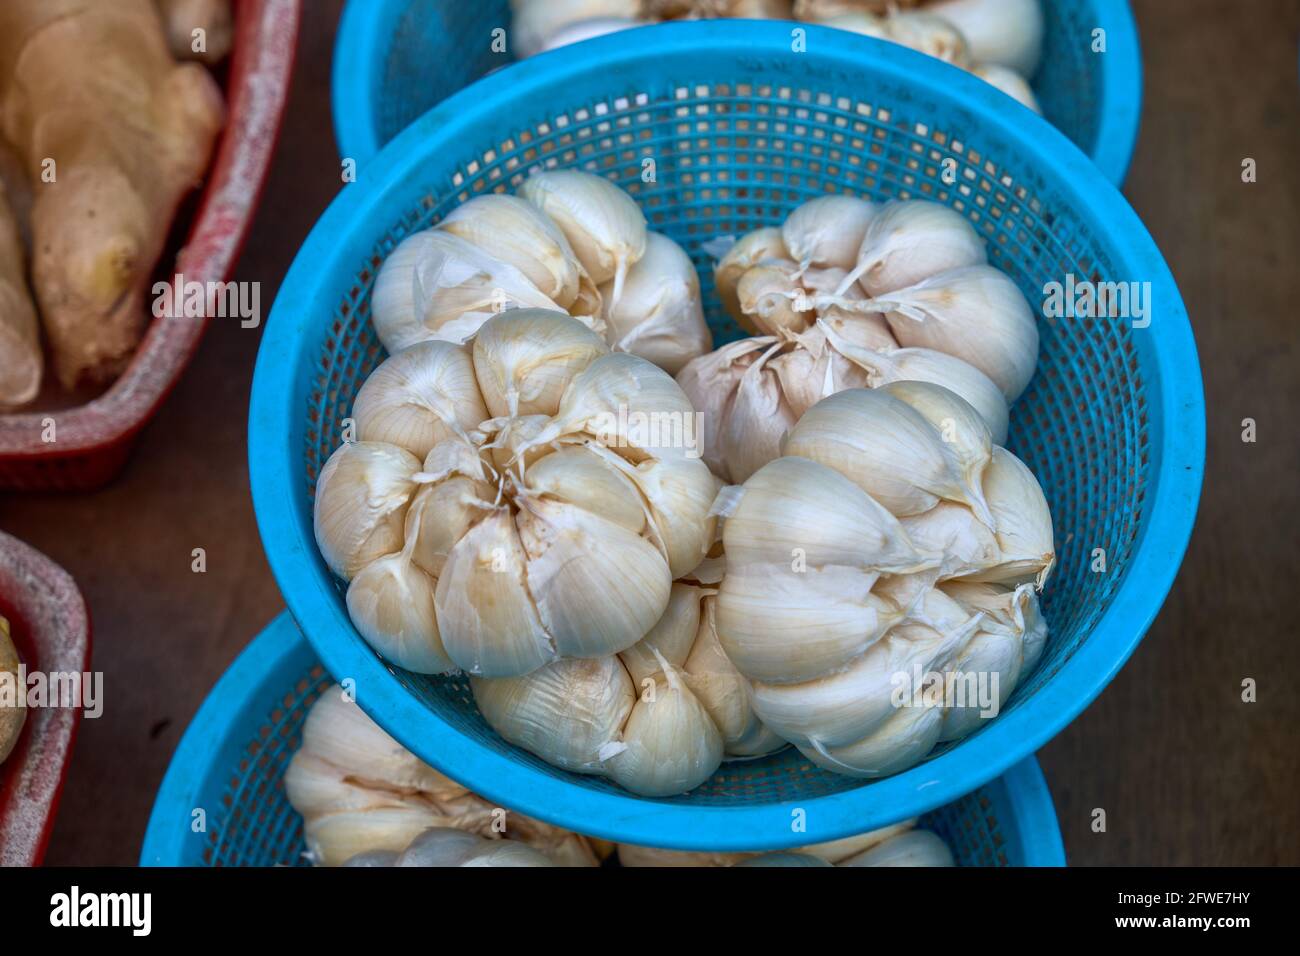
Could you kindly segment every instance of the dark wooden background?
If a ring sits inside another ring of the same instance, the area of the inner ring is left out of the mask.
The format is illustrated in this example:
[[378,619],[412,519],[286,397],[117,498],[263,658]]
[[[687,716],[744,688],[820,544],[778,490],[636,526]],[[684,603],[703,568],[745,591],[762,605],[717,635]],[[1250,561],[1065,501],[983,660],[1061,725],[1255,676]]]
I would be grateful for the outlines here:
[[[1300,1],[1136,0],[1147,77],[1141,137],[1125,191],[1161,247],[1176,276],[1195,325],[1207,392],[1208,463],[1199,519],[1187,560],[1163,612],[1131,661],[1095,704],[1039,754],[1057,805],[1071,864],[1299,864],[1300,860],[1300,634],[1297,499],[1299,386],[1296,355],[1300,244],[1300,78],[1297,71]],[[251,375],[260,332],[216,321],[189,372],[144,435],[125,473],[108,489],[82,497],[35,495],[0,499],[0,526],[44,551],[74,574],[90,605],[95,627],[94,668],[104,671],[109,704],[102,719],[83,722],[47,863],[128,864],[135,863],[156,788],[182,732],[209,688],[242,647],[283,607],[262,552],[248,495],[245,426]],[[236,278],[262,282],[262,303],[268,305],[299,244],[340,185],[328,106],[328,79],[339,0],[309,0],[299,47],[295,83],[275,164]],[[1247,156],[1258,163],[1258,183],[1243,184],[1240,165]],[[194,547],[207,549],[207,574],[190,572]],[[1240,701],[1241,681],[1258,681],[1258,703]],[[1258,422],[1258,442],[1241,442],[1241,421]],[[1095,807],[1106,810],[1107,833],[1089,827]]]

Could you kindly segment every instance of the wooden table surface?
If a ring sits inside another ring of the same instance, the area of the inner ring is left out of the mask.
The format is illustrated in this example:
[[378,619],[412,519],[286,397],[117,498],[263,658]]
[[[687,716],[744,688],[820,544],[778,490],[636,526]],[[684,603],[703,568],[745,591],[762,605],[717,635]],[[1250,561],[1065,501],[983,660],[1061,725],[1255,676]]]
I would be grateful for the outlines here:
[[[1208,456],[1204,494],[1190,551],[1164,610],[1129,664],[1092,706],[1039,754],[1057,805],[1069,860],[1073,864],[1300,864],[1300,694],[1300,637],[1290,600],[1298,595],[1297,448],[1297,299],[1300,295],[1300,89],[1297,68],[1300,4],[1293,0],[1135,0],[1146,70],[1142,133],[1125,190],[1173,268],[1195,326],[1207,392]],[[216,320],[189,372],[145,433],[125,473],[107,489],[85,496],[32,495],[0,497],[0,526],[48,554],[75,575],[94,619],[94,668],[104,672],[108,700],[103,718],[83,722],[47,861],[53,864],[135,863],[154,795],[178,739],[209,688],[250,638],[284,607],[261,549],[248,494],[245,430],[250,382],[260,331]],[[328,105],[329,68],[339,1],[310,0],[298,52],[295,83],[279,148],[258,218],[234,278],[262,283],[262,303],[269,303],[300,242],[340,185]],[[1240,167],[1247,156],[1257,161],[1258,182],[1243,184]],[[206,548],[207,573],[191,572],[191,549]],[[1242,419],[1257,421],[1258,442],[1241,442]],[[1240,700],[1244,678],[1258,681],[1258,702]],[[1106,810],[1106,833],[1093,832],[1094,809]]]

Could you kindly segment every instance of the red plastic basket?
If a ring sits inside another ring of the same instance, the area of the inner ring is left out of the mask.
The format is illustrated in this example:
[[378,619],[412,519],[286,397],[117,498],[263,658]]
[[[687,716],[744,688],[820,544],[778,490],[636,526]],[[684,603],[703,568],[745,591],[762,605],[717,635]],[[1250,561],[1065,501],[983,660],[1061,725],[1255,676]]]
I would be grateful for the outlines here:
[[[226,280],[251,223],[269,165],[289,89],[300,14],[300,0],[239,0],[235,6],[235,36],[226,85],[227,119],[188,237],[176,260],[176,270],[199,282]],[[196,350],[208,320],[191,318],[163,319],[153,321],[126,371],[106,392],[83,406],[56,412],[29,412],[0,415],[0,490],[86,490],[105,484],[121,470],[140,430],[159,407]],[[44,441],[47,416],[57,421],[57,442]]]
[[[90,655],[90,623],[86,605],[71,576],[38,551],[0,531],[0,611],[10,622],[12,636],[28,673],[86,673]],[[75,707],[30,707],[17,745],[0,768],[0,866],[33,866],[39,864],[47,844],[81,712]]]

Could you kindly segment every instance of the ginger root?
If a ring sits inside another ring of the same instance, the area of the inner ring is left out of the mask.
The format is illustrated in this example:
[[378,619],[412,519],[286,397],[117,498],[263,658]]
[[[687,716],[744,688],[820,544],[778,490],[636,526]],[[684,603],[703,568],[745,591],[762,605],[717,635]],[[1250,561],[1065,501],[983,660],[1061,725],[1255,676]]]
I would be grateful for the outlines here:
[[[25,278],[25,252],[18,225],[4,188],[0,184],[0,407],[14,407],[31,402],[37,395],[41,381],[43,360],[40,346],[36,311]],[[3,754],[3,732],[0,730],[0,755]],[[0,641],[0,658],[4,649]]]
[[[221,61],[229,51],[233,37],[233,26],[229,0],[157,0],[173,56],[181,60],[193,59],[212,65]],[[203,30],[201,36],[203,49],[196,50],[196,30]]]
[[221,93],[202,65],[173,61],[153,0],[8,0],[0,5],[0,103],[4,135],[21,156],[35,195],[31,217],[32,281],[59,380],[66,386],[110,381],[124,368],[141,337],[148,312],[143,297],[179,201],[201,176],[223,117]]

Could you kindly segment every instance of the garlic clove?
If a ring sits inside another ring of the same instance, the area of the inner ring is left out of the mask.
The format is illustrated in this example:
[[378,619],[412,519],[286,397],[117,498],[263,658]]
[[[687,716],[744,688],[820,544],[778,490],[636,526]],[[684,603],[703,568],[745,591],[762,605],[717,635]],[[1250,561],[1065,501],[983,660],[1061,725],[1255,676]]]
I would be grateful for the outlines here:
[[455,670],[456,666],[447,655],[439,633],[433,599],[434,579],[412,562],[407,552],[382,557],[368,564],[351,580],[346,595],[346,604],[354,626],[366,641],[388,661],[406,670],[423,674],[447,673]]
[[649,232],[644,256],[629,269],[622,293],[615,306],[612,282],[600,288],[601,300],[610,305],[601,313],[607,325],[606,338],[613,349],[632,353],[648,360],[674,375],[690,360],[711,350],[712,338],[703,313],[699,280],[690,258],[675,242],[659,233]]
[[1012,453],[995,446],[991,463],[985,471],[983,480],[985,496],[994,520],[994,527],[1002,560],[997,566],[969,576],[970,580],[1015,585],[1033,582],[1040,591],[1055,565],[1056,559],[1050,510],[1040,485],[1030,469]]
[[803,573],[794,566],[816,568],[844,565],[877,573],[909,573],[936,565],[937,556],[919,552],[893,514],[845,476],[816,461],[790,456],[771,461],[744,484],[738,505],[722,526],[729,575],[734,567],[755,563],[783,565],[796,580]]
[[[712,352],[694,359],[678,373],[677,382],[693,407],[698,411],[700,448],[703,460],[712,472],[724,480],[735,480],[731,474],[722,451],[722,433],[725,428],[736,390],[746,370],[776,340],[769,338],[741,340],[727,344]],[[780,434],[770,445],[779,446]]]
[[730,568],[719,589],[717,605],[717,630],[724,652],[741,673],[752,680],[777,683],[813,680],[846,665],[879,638],[898,617],[894,605],[870,593],[876,574],[858,568],[835,565],[820,567],[810,565],[805,572],[795,573],[786,565],[747,564]]
[[512,840],[485,840],[479,851],[460,864],[463,867],[552,867],[557,864],[543,854],[532,848]]
[[398,858],[395,865],[401,867],[455,867],[463,865],[465,861],[479,851],[484,841],[473,834],[449,827],[431,827],[415,837]]
[[305,816],[326,812],[346,810],[363,810],[393,805],[392,794],[351,781],[340,767],[304,750],[294,754],[285,772],[284,783],[287,795],[295,809]]
[[900,523],[914,544],[921,550],[943,555],[939,576],[940,580],[978,573],[998,565],[1002,558],[993,531],[966,506],[949,502],[941,502],[933,508],[920,514],[901,518]]
[[982,371],[999,386],[1008,402],[1013,402],[1022,393],[1032,377],[1037,363],[1039,336],[1030,306],[1012,280],[990,266],[972,266],[939,273],[913,286],[885,294],[865,305],[884,313],[895,336],[903,346],[932,348],[960,358]]
[[407,237],[385,260],[376,279],[371,300],[371,318],[380,340],[391,354],[422,341],[438,339],[458,344],[471,336],[487,319],[510,308],[538,308],[561,311],[560,306],[544,294],[518,269],[451,233],[432,228]]
[[530,309],[499,315],[485,323],[473,340],[472,354],[476,377],[489,413],[495,417],[535,414],[554,415],[559,407],[560,398],[575,376],[608,350],[602,338],[578,321],[558,312]]
[[435,578],[441,574],[452,548],[483,515],[493,509],[494,490],[490,484],[459,476],[455,476],[422,488],[417,493],[407,514],[406,539],[409,544],[414,536],[411,558],[413,563]]
[[[1022,641],[1019,636],[1003,628],[981,629],[959,653],[952,668],[956,675],[955,686],[965,686],[965,696],[957,698],[945,707],[940,741],[958,740],[977,730],[984,721],[996,717],[1020,679],[1023,660]],[[991,686],[993,678],[997,679],[998,696],[996,701],[980,701],[969,682],[972,677]]]
[[750,332],[757,334],[757,330],[750,325],[740,306],[737,288],[742,276],[754,266],[772,260],[787,260],[791,257],[785,246],[781,229],[777,227],[767,227],[748,233],[736,242],[717,263],[714,271],[715,287],[722,303],[728,314]]
[[314,506],[314,529],[320,553],[333,573],[348,581],[368,564],[383,555],[401,550],[404,541],[403,523],[415,486],[413,477],[419,469],[419,460],[409,452],[390,444],[373,442],[348,442],[339,447],[329,458],[317,478]]
[[857,485],[896,516],[920,514],[944,499],[979,507],[979,501],[967,485],[959,459],[924,416],[904,402],[881,390],[856,389],[834,393],[809,410],[790,432],[782,453],[807,458],[830,467]]
[[593,657],[620,652],[633,645],[656,624],[668,604],[672,580],[667,563],[659,551],[642,537],[587,510],[544,498],[518,496],[521,509],[516,521],[527,564],[527,587],[543,625],[554,641],[555,650],[563,657]]
[[1046,643],[1048,632],[1046,623],[1042,616],[1035,587],[1031,584],[1023,584],[1010,588],[994,584],[973,582],[968,580],[953,580],[940,585],[943,591],[971,612],[983,612],[993,622],[1009,630],[1021,639],[1023,646],[1022,672],[1029,673],[1036,664]]
[[916,381],[899,381],[883,386],[881,390],[906,403],[923,416],[937,432],[941,440],[951,449],[961,466],[967,493],[966,500],[978,516],[992,528],[993,520],[982,492],[982,474],[992,458],[992,440],[990,430],[974,407],[950,390],[940,385]]
[[634,793],[646,796],[669,796],[688,792],[706,781],[720,765],[723,754],[722,737],[703,706],[670,666],[663,677],[641,694],[623,730],[622,741],[625,746],[605,761],[606,770],[614,781]]
[[369,868],[390,867],[396,864],[399,855],[396,851],[386,850],[374,850],[360,853],[350,858],[342,864],[343,867],[354,868]]
[[600,756],[603,749],[617,741],[637,699],[633,683],[617,656],[583,660],[573,659],[556,661],[522,677],[491,679],[471,678],[475,700],[485,719],[504,739],[563,769],[581,773],[604,774]]
[[1023,76],[1032,77],[1037,70],[1043,45],[1044,17],[1039,0],[936,0],[929,7],[930,12],[954,25],[965,37],[971,57],[980,62],[997,64],[1015,70]]
[[414,799],[401,803],[362,810],[347,810],[316,815],[304,820],[304,838],[313,861],[324,866],[338,866],[364,852],[387,851],[399,853],[417,836],[438,820],[435,813]]
[[916,826],[918,820],[914,818],[877,829],[832,841],[807,846],[800,848],[801,852],[819,857],[837,865],[873,847],[880,845],[898,835],[906,832]]
[[436,585],[435,598],[436,614],[447,654],[456,665],[470,674],[501,677],[527,674],[557,657],[554,639],[547,631],[525,579],[526,555],[514,522],[506,511],[497,511],[478,522],[453,546]]
[[662,671],[664,662],[672,667],[681,669],[690,655],[700,629],[702,588],[676,581],[672,586],[669,603],[664,613],[642,640],[619,655],[638,691],[644,690],[643,682]]
[[824,747],[815,742],[799,749],[813,764],[848,776],[869,778],[889,775],[911,767],[924,758],[938,742],[942,727],[942,708],[919,706],[899,710],[872,735],[842,747]]
[[566,447],[544,456],[527,468],[524,485],[530,495],[576,506],[610,521],[634,534],[639,534],[647,527],[646,506],[635,484],[592,449],[581,447]]
[[479,391],[469,350],[440,340],[416,343],[385,360],[364,382],[353,405],[358,440],[391,443],[423,458],[435,444],[454,435],[463,435],[488,416]]
[[603,177],[576,170],[553,170],[533,174],[519,186],[519,194],[547,215],[565,235],[583,267],[598,286],[613,281],[613,285],[606,299],[606,308],[612,311],[616,309],[628,271],[646,253],[647,227],[645,217],[630,195]]
[[797,280],[798,267],[794,262],[776,260],[751,267],[739,280],[736,291],[740,310],[746,321],[741,324],[763,335],[776,335],[783,331],[797,332],[805,329],[814,318],[812,300]]
[[726,464],[731,481],[742,482],[779,455],[782,441],[798,420],[781,390],[780,380],[775,371],[766,368],[766,363],[783,345],[772,346],[747,367],[741,376],[718,434],[720,453]]
[[802,270],[811,266],[850,269],[855,265],[858,251],[868,227],[876,213],[876,207],[870,201],[850,196],[833,195],[820,197],[803,203],[790,213],[782,227],[783,243]]
[[932,832],[924,830],[912,830],[896,836],[868,850],[840,862],[838,866],[859,867],[947,867],[956,865],[953,856],[945,841]]
[[939,203],[920,200],[890,202],[884,206],[869,224],[856,255],[850,274],[870,296],[877,296],[913,285],[936,274],[958,268],[986,264],[987,256],[984,243],[965,216]]
[[884,18],[866,10],[855,10],[847,9],[840,12],[824,15],[809,20],[830,27],[882,40],[889,40],[890,36]]
[[455,235],[519,270],[543,293],[565,310],[578,299],[581,269],[576,256],[561,230],[534,205],[518,197],[500,194],[486,194],[472,198],[452,211],[436,227]]
[[981,64],[972,69],[972,73],[1041,116],[1042,110],[1031,87],[1021,74],[1009,68],[996,64]]

